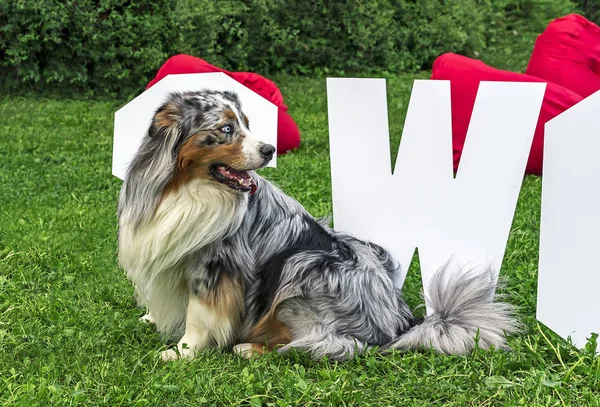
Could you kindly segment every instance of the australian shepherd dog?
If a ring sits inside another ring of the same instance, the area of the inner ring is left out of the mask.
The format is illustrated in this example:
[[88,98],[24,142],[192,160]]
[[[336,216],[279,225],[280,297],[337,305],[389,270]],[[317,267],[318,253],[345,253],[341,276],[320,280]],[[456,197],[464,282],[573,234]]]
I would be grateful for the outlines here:
[[161,353],[164,360],[193,356],[197,351],[213,347],[230,349],[245,357],[271,350],[284,351],[297,347],[315,358],[344,359],[374,346],[381,350],[431,348],[446,354],[466,354],[474,348],[505,348],[505,335],[517,329],[510,305],[495,301],[495,282],[490,272],[464,273],[459,276],[448,276],[442,271],[431,281],[428,296],[431,313],[424,318],[415,318],[401,296],[401,288],[393,283],[398,280],[399,266],[385,249],[377,245],[330,229],[325,222],[317,221],[295,200],[254,172],[269,163],[276,149],[255,137],[235,92],[202,91],[170,94],[155,114],[147,132],[129,168],[119,197],[119,261],[134,286],[139,303],[148,309],[147,318],[154,322],[159,332],[178,340],[178,346]]

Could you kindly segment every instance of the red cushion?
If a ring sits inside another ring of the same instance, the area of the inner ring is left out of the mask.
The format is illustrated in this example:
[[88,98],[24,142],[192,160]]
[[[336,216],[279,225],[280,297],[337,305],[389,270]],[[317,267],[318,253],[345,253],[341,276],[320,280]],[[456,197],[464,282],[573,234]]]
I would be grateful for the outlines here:
[[278,107],[278,144],[277,148],[278,154],[284,154],[289,151],[299,147],[301,139],[298,127],[287,111],[288,109],[284,102],[282,94],[275,83],[255,73],[249,72],[229,72],[210,64],[202,59],[188,55],[182,54],[169,58],[162,66],[159,70],[155,78],[147,85],[148,89],[169,74],[183,74],[194,73],[223,72],[238,82],[249,88],[274,104]]
[[600,89],[600,28],[580,15],[572,14],[557,19],[551,22],[546,29],[537,39],[527,68],[526,73],[555,83],[573,91],[585,98]]
[[[539,78],[519,73],[508,72],[493,68],[480,61],[449,53],[437,58],[433,66],[432,79],[451,80],[452,121],[454,165],[457,170],[465,139],[470,119],[480,81],[538,82],[546,82]],[[540,175],[542,171],[544,124],[549,120],[580,101],[582,97],[567,89],[553,83],[548,83],[535,133],[529,158],[526,169],[526,173]]]

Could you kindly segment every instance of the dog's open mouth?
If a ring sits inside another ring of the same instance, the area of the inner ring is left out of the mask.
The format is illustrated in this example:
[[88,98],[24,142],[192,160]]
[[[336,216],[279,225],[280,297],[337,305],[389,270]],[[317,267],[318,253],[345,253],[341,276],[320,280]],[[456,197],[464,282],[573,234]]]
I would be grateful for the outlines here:
[[223,184],[235,190],[242,192],[249,192],[254,193],[257,187],[250,175],[247,171],[240,171],[224,165],[213,165],[210,169],[211,176],[218,182]]

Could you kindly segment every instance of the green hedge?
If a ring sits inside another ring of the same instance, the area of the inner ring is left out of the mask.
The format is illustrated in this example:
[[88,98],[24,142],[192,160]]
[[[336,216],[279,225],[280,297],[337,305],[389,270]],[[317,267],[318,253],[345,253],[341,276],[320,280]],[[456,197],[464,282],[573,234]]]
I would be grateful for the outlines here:
[[576,2],[585,17],[586,17],[600,26],[600,0],[577,0]]
[[541,31],[551,19],[576,10],[576,5],[568,0],[242,0],[0,0],[0,75],[6,87],[51,85],[99,93],[139,92],[168,57],[178,53],[187,53],[201,57],[216,65],[233,70],[252,70],[268,76],[283,72],[298,74],[365,74],[425,70],[439,54],[450,51],[476,56],[485,51],[487,47],[502,44],[510,48],[516,27],[532,33]]

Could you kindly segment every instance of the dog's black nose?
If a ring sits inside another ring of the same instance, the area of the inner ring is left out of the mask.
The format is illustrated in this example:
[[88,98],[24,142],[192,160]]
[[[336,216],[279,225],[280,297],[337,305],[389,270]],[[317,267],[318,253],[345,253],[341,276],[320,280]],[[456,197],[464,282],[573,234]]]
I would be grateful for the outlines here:
[[276,150],[275,147],[269,144],[263,144],[259,149],[260,154],[265,158],[268,159],[272,158],[272,157]]

